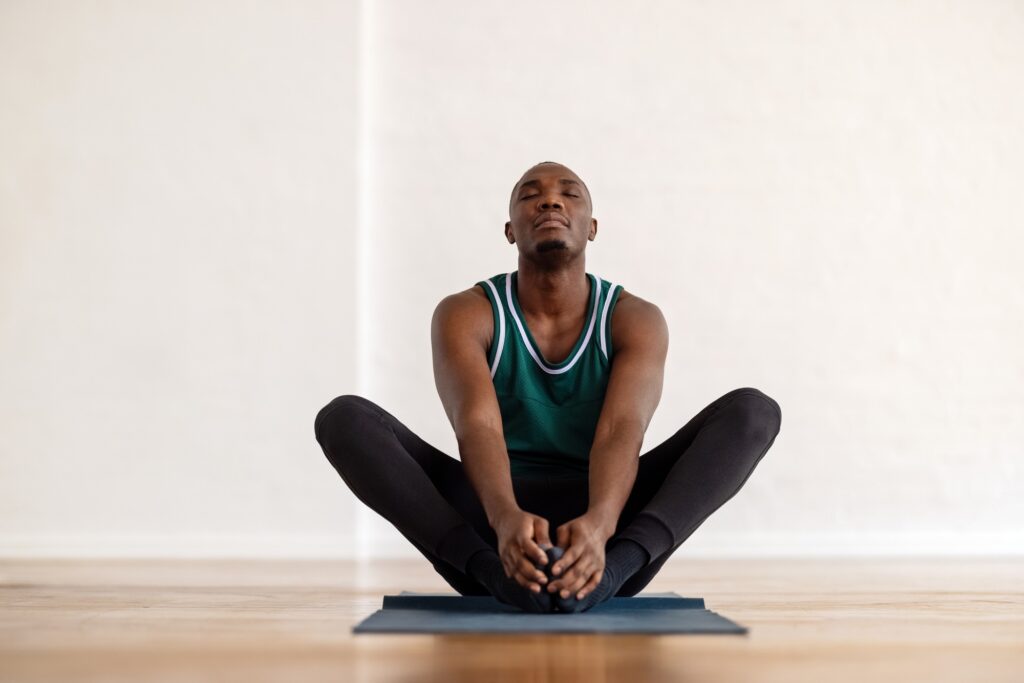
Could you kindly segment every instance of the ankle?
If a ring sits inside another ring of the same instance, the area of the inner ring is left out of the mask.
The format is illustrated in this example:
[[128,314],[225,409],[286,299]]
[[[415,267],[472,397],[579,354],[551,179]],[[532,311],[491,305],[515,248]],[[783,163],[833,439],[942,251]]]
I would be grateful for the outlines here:
[[642,545],[631,539],[616,539],[610,544],[606,553],[606,565],[619,585],[628,578],[648,565],[651,560],[651,555]]

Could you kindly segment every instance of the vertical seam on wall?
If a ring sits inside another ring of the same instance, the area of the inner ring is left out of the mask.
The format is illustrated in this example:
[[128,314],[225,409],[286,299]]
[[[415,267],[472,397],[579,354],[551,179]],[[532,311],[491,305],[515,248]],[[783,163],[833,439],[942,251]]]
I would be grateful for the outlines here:
[[[356,143],[357,157],[356,179],[358,190],[357,210],[356,317],[357,322],[356,349],[357,366],[356,375],[357,392],[364,396],[370,393],[369,356],[372,341],[369,312],[370,247],[369,238],[371,186],[370,182],[372,178],[370,128],[371,124],[370,81],[371,27],[370,8],[372,0],[359,0],[357,7],[358,15],[357,28],[357,96],[358,102]],[[370,516],[365,505],[358,505],[356,513],[356,559],[365,561],[370,549],[368,529]]]

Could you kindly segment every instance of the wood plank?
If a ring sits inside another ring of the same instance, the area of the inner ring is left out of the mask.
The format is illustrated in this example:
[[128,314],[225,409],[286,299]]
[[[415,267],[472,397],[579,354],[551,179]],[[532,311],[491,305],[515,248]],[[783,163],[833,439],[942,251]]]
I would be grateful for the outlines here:
[[451,590],[423,560],[336,561],[332,560],[5,560],[0,563],[0,681],[195,681],[199,680],[382,681],[649,681],[886,681],[1024,681],[1024,558],[844,559],[676,559],[671,560],[647,589],[704,597],[709,608],[751,628],[748,636],[622,636],[352,635],[350,627],[378,608],[384,593]]

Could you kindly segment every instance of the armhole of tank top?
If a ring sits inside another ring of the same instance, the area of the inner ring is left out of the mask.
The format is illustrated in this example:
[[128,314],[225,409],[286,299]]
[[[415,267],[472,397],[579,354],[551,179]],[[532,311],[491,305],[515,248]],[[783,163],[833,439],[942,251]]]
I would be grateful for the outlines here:
[[492,315],[492,339],[487,351],[487,366],[489,370],[493,367],[494,359],[499,338],[499,312],[497,308],[498,303],[494,299],[490,289],[483,280],[475,285],[482,289],[491,305]]
[[610,287],[609,296],[610,300],[607,305],[608,307],[607,318],[604,331],[606,343],[607,357],[608,362],[612,360],[614,353],[612,341],[612,322],[615,308],[622,289],[621,285],[613,283]]

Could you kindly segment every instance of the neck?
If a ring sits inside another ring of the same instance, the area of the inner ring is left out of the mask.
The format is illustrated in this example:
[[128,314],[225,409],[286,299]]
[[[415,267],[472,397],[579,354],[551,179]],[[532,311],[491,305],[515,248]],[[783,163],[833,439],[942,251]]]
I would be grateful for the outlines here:
[[536,264],[520,259],[517,277],[517,295],[520,307],[534,318],[573,318],[585,315],[590,286],[586,274],[584,259],[578,259],[572,263],[553,270],[544,270],[537,268]]

